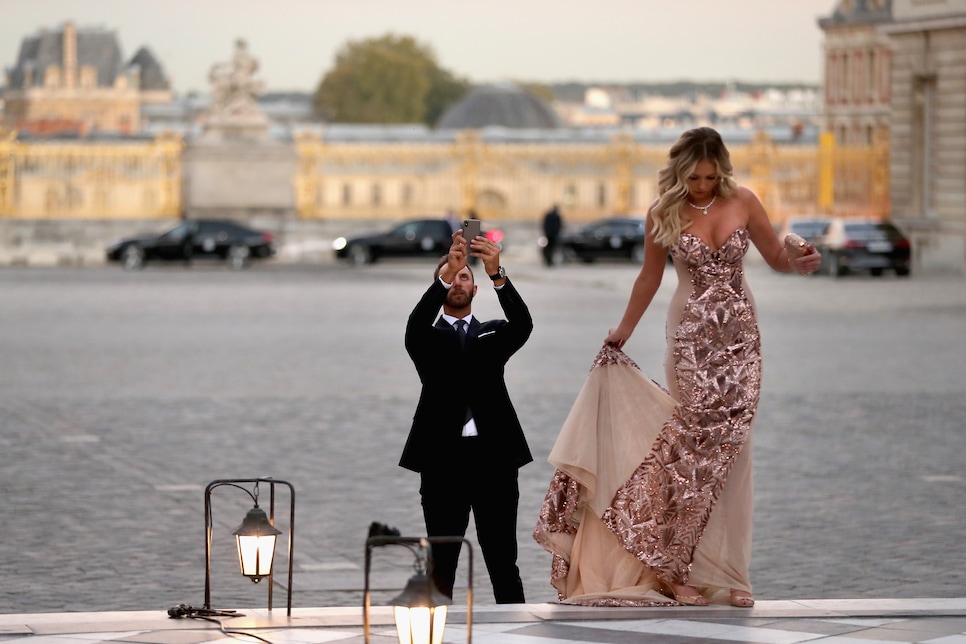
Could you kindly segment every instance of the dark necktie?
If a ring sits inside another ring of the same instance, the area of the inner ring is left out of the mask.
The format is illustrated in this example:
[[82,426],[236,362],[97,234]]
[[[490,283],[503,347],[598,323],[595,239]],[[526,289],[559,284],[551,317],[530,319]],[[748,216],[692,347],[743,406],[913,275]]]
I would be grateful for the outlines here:
[[[467,321],[459,318],[454,323],[461,346],[461,347],[465,345]],[[471,411],[468,406],[465,415],[464,424],[469,422],[472,417]]]

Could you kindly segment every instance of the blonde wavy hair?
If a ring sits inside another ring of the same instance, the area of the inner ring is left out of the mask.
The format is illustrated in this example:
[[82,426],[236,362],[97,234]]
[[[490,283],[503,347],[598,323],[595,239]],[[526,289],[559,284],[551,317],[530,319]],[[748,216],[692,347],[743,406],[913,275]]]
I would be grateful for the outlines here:
[[688,196],[687,180],[701,160],[708,160],[715,165],[718,178],[714,191],[716,196],[731,197],[737,192],[737,185],[733,178],[733,168],[728,151],[718,131],[708,127],[701,127],[685,131],[670,148],[667,165],[658,172],[658,200],[651,212],[655,241],[665,247],[671,246],[690,223],[684,224],[682,220],[682,209],[686,204]]

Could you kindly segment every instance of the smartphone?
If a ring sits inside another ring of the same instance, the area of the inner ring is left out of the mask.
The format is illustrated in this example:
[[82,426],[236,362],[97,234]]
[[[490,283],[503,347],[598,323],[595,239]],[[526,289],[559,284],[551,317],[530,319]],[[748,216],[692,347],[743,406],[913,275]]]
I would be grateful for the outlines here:
[[471,251],[468,244],[476,237],[481,235],[481,221],[478,219],[465,219],[462,224],[463,228],[463,236],[467,243],[467,254],[468,258]]

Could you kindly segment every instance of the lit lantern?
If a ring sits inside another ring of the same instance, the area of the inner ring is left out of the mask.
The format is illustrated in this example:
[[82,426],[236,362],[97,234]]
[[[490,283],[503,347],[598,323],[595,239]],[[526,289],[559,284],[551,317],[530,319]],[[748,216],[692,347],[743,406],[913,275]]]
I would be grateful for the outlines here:
[[371,644],[370,593],[370,576],[373,548],[392,545],[406,546],[415,557],[414,574],[408,581],[402,592],[391,602],[399,644],[441,644],[451,599],[439,591],[432,579],[432,565],[431,544],[462,544],[468,555],[467,584],[466,637],[467,644],[472,641],[473,551],[472,544],[463,537],[448,536],[426,537],[400,537],[398,530],[374,522],[370,527],[370,535],[366,542],[363,602],[363,624],[365,644]]
[[277,536],[281,534],[269,521],[265,512],[257,505],[249,510],[243,522],[233,533],[236,537],[240,568],[243,575],[248,577],[255,583],[271,574]]
[[400,644],[441,644],[447,615],[447,605],[450,601],[448,597],[439,592],[434,583],[422,570],[410,578],[403,592],[391,602],[394,607],[394,615],[397,633]]

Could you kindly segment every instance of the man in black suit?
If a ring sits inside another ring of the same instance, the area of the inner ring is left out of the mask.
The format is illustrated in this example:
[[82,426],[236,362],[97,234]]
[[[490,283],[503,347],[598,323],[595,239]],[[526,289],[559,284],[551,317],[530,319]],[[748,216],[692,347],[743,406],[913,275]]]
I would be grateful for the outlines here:
[[[468,252],[482,260],[484,271],[492,281],[507,320],[478,321],[470,312],[477,287],[467,261],[467,243],[458,229],[449,252],[439,263],[432,283],[409,317],[405,338],[406,348],[415,365],[423,387],[400,465],[421,474],[420,494],[428,537],[464,536],[472,509],[480,546],[498,603],[524,603],[524,591],[517,564],[516,522],[519,497],[518,469],[533,459],[504,381],[504,368],[511,355],[523,346],[533,329],[530,312],[500,265],[500,247],[481,236],[472,241]],[[459,544],[436,544],[432,547],[434,580],[442,593],[452,597],[460,548]],[[463,322],[469,323],[463,334],[456,327]],[[433,323],[442,305],[443,314]]]

